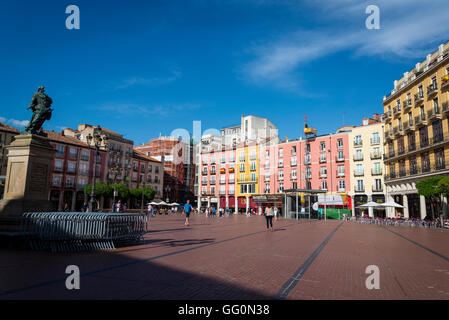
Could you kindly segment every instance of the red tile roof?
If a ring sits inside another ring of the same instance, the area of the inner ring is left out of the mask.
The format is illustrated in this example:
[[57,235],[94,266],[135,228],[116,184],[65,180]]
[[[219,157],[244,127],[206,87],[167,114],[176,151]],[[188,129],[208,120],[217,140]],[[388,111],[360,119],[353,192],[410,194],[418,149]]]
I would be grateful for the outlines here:
[[62,135],[61,134],[54,131],[50,131],[44,130],[44,131],[48,136],[48,138],[52,141],[57,142],[74,145],[87,148],[88,146],[87,144],[73,137],[66,136]]
[[0,131],[5,131],[13,133],[15,133],[19,134],[20,132],[21,131],[4,123],[0,122]]

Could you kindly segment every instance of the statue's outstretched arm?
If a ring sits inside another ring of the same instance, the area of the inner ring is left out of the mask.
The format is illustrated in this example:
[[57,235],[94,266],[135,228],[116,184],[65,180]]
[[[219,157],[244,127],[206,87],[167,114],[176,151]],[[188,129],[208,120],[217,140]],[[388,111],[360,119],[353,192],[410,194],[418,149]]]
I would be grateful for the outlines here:
[[36,94],[34,94],[30,103],[30,105],[27,109],[27,110],[31,109],[34,113],[35,106],[37,103],[37,101]]

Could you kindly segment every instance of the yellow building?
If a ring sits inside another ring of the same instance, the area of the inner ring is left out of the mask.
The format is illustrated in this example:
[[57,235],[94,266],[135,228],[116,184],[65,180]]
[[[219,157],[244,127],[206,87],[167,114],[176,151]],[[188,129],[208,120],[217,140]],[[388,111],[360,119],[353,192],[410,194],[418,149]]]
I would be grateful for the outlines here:
[[439,175],[445,175],[449,173],[449,167],[446,160],[449,156],[449,122],[448,118],[449,110],[449,42],[439,46],[437,51],[427,56],[425,61],[416,64],[415,68],[409,72],[406,72],[400,80],[394,82],[394,90],[383,100],[385,123],[385,165],[387,172],[385,179],[387,200],[402,204],[404,208],[401,213],[406,217],[424,218],[430,211],[430,202],[418,194],[415,185],[417,181],[430,176]]
[[246,211],[251,208],[256,208],[255,204],[251,196],[259,193],[259,145],[255,142],[247,142],[249,143],[244,143],[236,148],[236,195],[239,211],[242,212]]

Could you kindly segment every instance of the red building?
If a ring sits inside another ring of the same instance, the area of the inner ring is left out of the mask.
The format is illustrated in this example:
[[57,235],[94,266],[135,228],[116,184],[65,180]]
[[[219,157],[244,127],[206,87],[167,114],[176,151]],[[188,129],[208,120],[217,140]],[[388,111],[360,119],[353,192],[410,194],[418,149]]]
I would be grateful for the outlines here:
[[85,201],[88,201],[88,197],[84,193],[85,186],[92,183],[94,174],[96,178],[96,182],[104,182],[106,174],[106,161],[107,155],[105,151],[100,151],[100,155],[96,158],[94,149],[89,148],[87,144],[75,138],[64,136],[64,132],[58,133],[51,131],[45,131],[48,135],[51,144],[56,150],[52,164],[50,176],[50,183],[49,200],[54,204],[54,210],[62,211],[66,205],[70,211],[80,211],[81,207]]

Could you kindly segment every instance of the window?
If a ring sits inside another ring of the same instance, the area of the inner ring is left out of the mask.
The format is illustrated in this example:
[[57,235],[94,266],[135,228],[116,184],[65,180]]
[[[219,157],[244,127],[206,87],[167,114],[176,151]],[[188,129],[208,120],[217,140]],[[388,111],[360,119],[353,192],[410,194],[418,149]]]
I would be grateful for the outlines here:
[[269,159],[269,150],[266,150],[265,153],[265,158],[268,159]]
[[256,160],[256,150],[251,150],[250,156],[250,160]]
[[310,164],[311,162],[311,155],[310,154],[306,154],[305,157],[305,164]]
[[359,176],[362,175],[363,175],[363,164],[356,164],[355,175]]
[[220,175],[220,183],[223,184],[225,183],[225,180],[226,176],[224,175]]
[[235,160],[235,155],[236,154],[232,153],[230,155],[230,162],[234,162]]
[[229,183],[234,183],[235,180],[234,173],[230,173],[232,174],[229,174]]
[[364,180],[357,180],[357,185],[356,189],[357,187],[356,191],[364,191]]
[[234,194],[234,189],[235,191],[234,186],[235,185],[230,185],[229,188],[229,192],[227,193],[232,194]]
[[306,169],[306,178],[311,178],[312,177],[311,168],[309,167],[307,168]]
[[61,181],[62,177],[60,176],[53,176],[53,180],[52,185],[56,187],[60,187],[61,185]]
[[325,180],[321,182],[321,189],[323,190],[327,190],[327,180],[326,182]]
[[251,173],[251,181],[256,181],[256,173]]
[[266,193],[270,193],[270,184],[265,184],[264,192]]
[[320,161],[321,163],[326,162],[326,153],[321,153],[320,156]]
[[70,147],[69,150],[69,157],[73,159],[74,158],[76,158],[77,153],[76,148]]
[[320,167],[320,177],[327,177],[327,167],[323,166],[324,167]]
[[244,174],[240,174],[240,180],[241,182],[245,181],[245,175]]
[[266,160],[265,163],[265,169],[269,169],[270,165],[269,164],[269,160]]
[[338,172],[337,170],[337,175],[340,176],[344,176],[345,174],[345,166],[343,165],[339,165],[337,168]]
[[339,149],[343,148],[343,139],[338,139],[337,142],[337,148]]
[[56,159],[55,161],[54,170],[57,171],[62,171],[63,167],[63,165],[64,161],[62,160]]
[[340,192],[345,191],[345,180],[339,180],[338,183],[338,188]]
[[310,153],[311,149],[311,148],[310,144],[306,144],[306,153]]
[[432,125],[433,131],[433,135],[434,143],[437,143],[443,141],[443,132],[442,121],[440,120],[436,120]]
[[284,190],[284,185],[285,184],[281,183],[279,185],[279,192],[283,192]]
[[363,160],[363,158],[362,149],[356,149],[356,153],[354,157],[354,160]]
[[373,132],[375,133],[372,133],[371,143],[374,144],[379,144],[380,142],[380,137],[378,132]]
[[211,194],[214,195],[215,193],[215,186],[212,186],[211,189]]
[[291,150],[292,156],[294,156],[296,155],[296,146],[292,146],[292,152]]
[[280,168],[283,167],[283,159],[279,159],[279,161],[278,165]]
[[204,186],[202,188],[202,193],[203,195],[207,194],[207,188],[208,187]]
[[213,164],[213,166],[211,166],[211,170],[210,174],[212,175],[216,174],[216,168]]
[[354,145],[357,146],[361,146],[362,144],[362,136],[360,135],[358,135],[354,137]]
[[281,147],[279,150],[279,157],[283,157],[283,150]]
[[382,174],[381,165],[381,163],[379,162],[375,162],[373,163],[372,174],[376,175],[381,174]]
[[240,159],[238,160],[242,161],[245,161],[245,153],[243,150],[240,154]]
[[221,162],[224,163],[226,162],[226,155],[223,153],[221,156]]
[[297,179],[297,170],[295,169],[293,169],[291,174],[291,178],[293,179]]
[[297,164],[297,160],[296,156],[295,156],[291,158],[291,166],[296,166]]
[[438,98],[435,98],[433,101],[434,106],[434,110],[435,114],[439,114],[440,112],[439,107]]
[[68,163],[67,170],[68,173],[74,173],[75,171],[76,163],[74,162],[69,161]]
[[256,163],[257,162],[253,161],[251,163],[251,171],[256,171]]
[[62,145],[57,145],[56,148],[56,154],[59,156],[63,156],[64,154],[64,146]]
[[283,170],[279,170],[278,173],[279,180],[283,180],[284,176],[284,171]]
[[223,185],[221,186],[220,187],[220,194],[223,195],[225,194],[225,186]]
[[245,163],[240,163],[240,172],[244,172],[245,170]]
[[374,190],[372,191],[382,191],[383,187],[382,189],[382,180],[380,179],[375,179],[374,182]]
[[323,141],[321,142],[320,143],[320,151],[326,151],[325,142]]
[[338,160],[340,161],[344,160],[344,155],[343,151],[338,151]]

